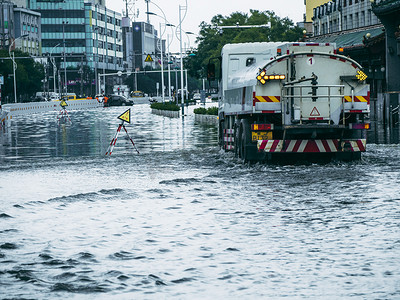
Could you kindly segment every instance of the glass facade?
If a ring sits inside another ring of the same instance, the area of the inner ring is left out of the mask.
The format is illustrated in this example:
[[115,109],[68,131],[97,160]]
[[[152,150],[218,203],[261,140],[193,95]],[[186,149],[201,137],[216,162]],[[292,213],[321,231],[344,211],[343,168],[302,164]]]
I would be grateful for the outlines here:
[[67,57],[67,67],[82,67],[82,60],[90,69],[115,70],[122,70],[123,66],[122,58],[123,56],[122,50],[121,29],[121,14],[108,9],[103,5],[105,1],[91,1],[98,4],[87,3],[83,0],[54,1],[38,0],[31,0],[29,3],[29,8],[41,13],[42,19],[42,43],[43,53],[50,53],[61,56],[64,51],[64,44]]

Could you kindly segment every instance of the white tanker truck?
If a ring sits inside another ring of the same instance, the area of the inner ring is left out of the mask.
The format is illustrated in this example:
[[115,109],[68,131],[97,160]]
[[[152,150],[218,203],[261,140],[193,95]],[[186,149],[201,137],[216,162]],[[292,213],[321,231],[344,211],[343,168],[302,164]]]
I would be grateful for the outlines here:
[[[366,76],[362,71],[362,67],[355,61],[337,53],[335,44],[325,43],[286,43],[267,42],[259,43],[229,44],[224,46],[220,60],[219,107],[219,142],[221,147],[227,151],[232,151],[245,161],[271,160],[284,157],[324,157],[351,160],[361,158],[361,153],[366,151],[366,132],[369,127],[368,119],[369,113],[369,86],[365,82]],[[208,64],[209,77],[215,72],[215,64]]]

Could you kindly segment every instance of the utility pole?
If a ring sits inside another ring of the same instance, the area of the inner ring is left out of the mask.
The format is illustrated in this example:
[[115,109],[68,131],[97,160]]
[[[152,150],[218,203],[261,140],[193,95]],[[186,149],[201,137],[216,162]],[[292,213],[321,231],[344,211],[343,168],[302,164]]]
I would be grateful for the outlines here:
[[179,20],[180,38],[180,58],[181,64],[180,62],[181,76],[181,102],[182,116],[183,119],[184,115],[184,100],[185,100],[183,88],[184,88],[183,69],[183,61],[182,42],[182,18],[181,13],[182,9],[188,9],[186,8],[188,7],[179,5]]
[[150,24],[149,13],[149,4],[150,0],[145,0],[145,1],[147,5],[147,23]]
[[164,76],[163,55],[163,47],[162,43],[161,28],[161,22],[159,26],[160,30],[160,47],[161,65],[161,88],[163,104],[165,102],[164,83]]
[[65,37],[65,25],[68,24],[68,21],[64,21],[62,22],[63,28],[63,40],[64,58],[64,90],[66,97],[68,92],[67,89],[67,83],[66,60],[66,54]]

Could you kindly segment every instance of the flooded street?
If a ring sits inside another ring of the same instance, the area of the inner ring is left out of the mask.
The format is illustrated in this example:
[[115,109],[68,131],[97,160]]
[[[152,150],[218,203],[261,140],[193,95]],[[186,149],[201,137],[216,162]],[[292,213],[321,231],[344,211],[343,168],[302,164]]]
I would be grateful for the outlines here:
[[245,165],[231,154],[218,149],[216,127],[194,123],[193,113],[184,118],[168,118],[151,114],[148,104],[132,106],[132,124],[125,126],[141,154],[136,152],[122,130],[111,158],[104,155],[120,123],[117,117],[125,111],[125,107],[69,112],[72,123],[58,124],[56,113],[21,116],[12,120],[12,126],[0,135],[0,299],[317,299],[400,299],[400,145],[369,144],[361,161],[348,163],[313,164],[284,166],[259,164]]

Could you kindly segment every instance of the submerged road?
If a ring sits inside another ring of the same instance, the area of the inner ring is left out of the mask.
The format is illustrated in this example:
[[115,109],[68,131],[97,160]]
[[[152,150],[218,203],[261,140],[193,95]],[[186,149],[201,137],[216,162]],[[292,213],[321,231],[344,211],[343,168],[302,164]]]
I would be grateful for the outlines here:
[[400,145],[370,145],[361,162],[280,166],[262,165],[244,165],[231,154],[220,151],[217,145],[217,128],[195,123],[192,113],[182,120],[152,115],[147,104],[132,106],[132,123],[126,127],[139,150],[139,156],[122,131],[111,158],[104,155],[119,123],[118,117],[127,107],[121,107],[70,112],[72,123],[57,124],[56,113],[16,117],[7,131],[0,134],[0,296],[6,299],[267,299],[400,299],[400,293],[400,204]]

